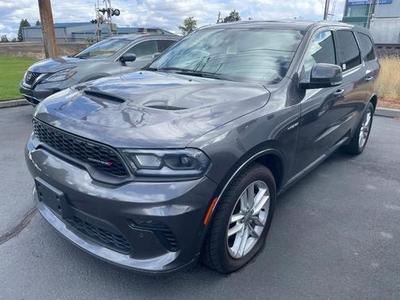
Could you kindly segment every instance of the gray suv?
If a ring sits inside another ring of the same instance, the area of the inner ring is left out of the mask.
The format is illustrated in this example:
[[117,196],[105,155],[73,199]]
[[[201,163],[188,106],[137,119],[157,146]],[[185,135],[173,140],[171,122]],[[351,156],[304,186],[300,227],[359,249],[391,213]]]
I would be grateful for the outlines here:
[[51,96],[37,106],[33,121],[33,132],[26,146],[26,161],[35,183],[34,200],[42,216],[58,231],[77,246],[106,261],[142,272],[165,273],[191,266],[200,258],[205,264],[222,273],[233,272],[246,264],[263,248],[271,223],[277,196],[310,171],[338,148],[352,154],[361,154],[367,144],[377,99],[374,83],[379,73],[380,66],[375,56],[372,40],[367,30],[342,23],[294,21],[238,22],[205,27],[187,36],[172,46],[146,68],[120,77],[110,77],[83,84]]
[[35,105],[50,95],[76,84],[108,76],[131,72],[141,68],[151,62],[154,57],[162,52],[179,39],[180,37],[166,32],[163,34],[134,34],[112,37],[97,43],[73,56],[42,60],[36,63],[29,68],[25,74],[20,84],[20,91],[27,101]]

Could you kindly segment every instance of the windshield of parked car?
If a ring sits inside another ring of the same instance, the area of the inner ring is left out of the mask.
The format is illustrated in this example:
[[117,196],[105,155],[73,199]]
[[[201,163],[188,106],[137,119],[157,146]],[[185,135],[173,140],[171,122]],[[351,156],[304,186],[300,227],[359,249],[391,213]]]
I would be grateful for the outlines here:
[[91,46],[80,52],[73,57],[77,58],[81,58],[84,59],[88,58],[93,59],[98,59],[107,58],[112,56],[118,51],[130,43],[130,41],[125,39],[107,39],[102,41],[101,41]]
[[173,46],[147,68],[151,70],[174,72],[187,75],[239,81],[260,81],[266,84],[278,83],[286,74],[295,52],[302,38],[300,31],[290,30],[282,30],[263,28],[258,29],[236,28],[211,28],[197,31],[191,34]]

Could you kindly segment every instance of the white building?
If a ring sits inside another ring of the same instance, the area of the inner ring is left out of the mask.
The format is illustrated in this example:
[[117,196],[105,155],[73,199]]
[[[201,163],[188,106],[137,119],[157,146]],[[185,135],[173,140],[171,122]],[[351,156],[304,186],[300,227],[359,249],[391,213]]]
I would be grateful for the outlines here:
[[[90,22],[83,22],[81,23],[56,23],[54,24],[56,40],[57,44],[63,43],[74,42],[94,41],[97,40],[97,33],[101,40],[110,36],[110,26],[107,24],[100,24],[98,29],[97,25]],[[33,26],[23,27],[23,40],[27,42],[42,42],[42,27],[37,25]],[[113,30],[114,34],[126,34],[140,32],[153,31],[166,32],[161,29],[149,29],[134,27],[126,27],[118,28],[115,24]]]
[[369,28],[377,44],[400,44],[400,0],[346,0],[345,9],[343,18],[343,22],[359,25]]

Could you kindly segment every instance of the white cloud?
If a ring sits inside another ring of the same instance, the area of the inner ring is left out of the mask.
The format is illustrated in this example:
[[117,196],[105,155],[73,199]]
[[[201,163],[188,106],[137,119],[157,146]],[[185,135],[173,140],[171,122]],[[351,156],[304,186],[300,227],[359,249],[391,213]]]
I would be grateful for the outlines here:
[[[289,18],[300,17],[318,20],[322,18],[324,4],[324,0],[283,1],[270,0],[175,0],[112,0],[112,7],[120,9],[121,15],[112,19],[120,26],[160,27],[171,31],[178,32],[177,26],[181,24],[186,17],[192,16],[197,20],[198,26],[215,23],[219,11],[222,17],[228,15],[230,11],[235,10],[239,12],[243,20],[250,18],[257,20]],[[0,8],[3,14],[0,20],[0,35],[16,36],[21,19],[27,19],[32,26],[40,17],[37,1],[27,0],[0,2]],[[92,20],[95,14],[94,9],[96,0],[91,1],[69,0],[67,4],[64,0],[52,0],[53,18],[55,22],[83,22]],[[344,0],[337,0],[335,14],[335,19],[340,19],[343,11]],[[102,0],[100,0],[100,7],[104,6]]]

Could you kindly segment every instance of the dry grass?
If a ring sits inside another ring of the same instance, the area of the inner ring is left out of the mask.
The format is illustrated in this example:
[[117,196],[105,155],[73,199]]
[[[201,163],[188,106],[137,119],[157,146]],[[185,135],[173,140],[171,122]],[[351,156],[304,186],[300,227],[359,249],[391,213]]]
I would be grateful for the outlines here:
[[386,57],[379,59],[381,69],[379,77],[377,82],[378,96],[382,99],[381,104],[385,102],[390,103],[395,106],[396,104],[400,109],[400,57]]

